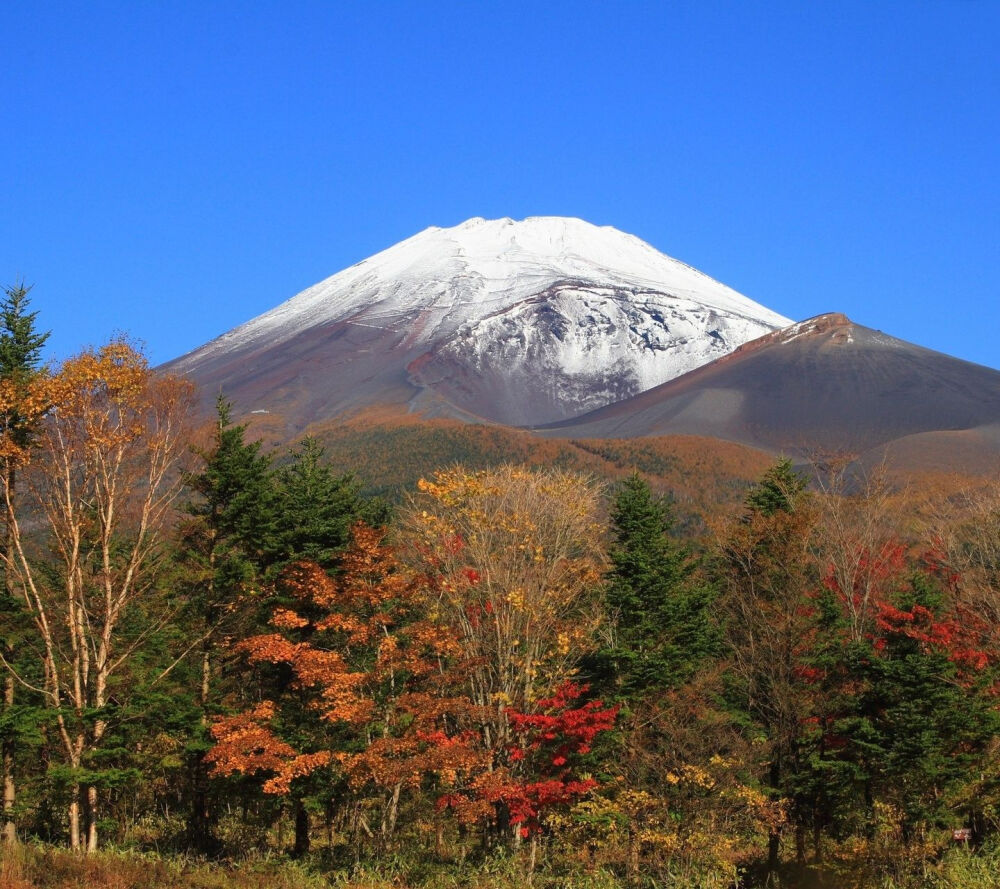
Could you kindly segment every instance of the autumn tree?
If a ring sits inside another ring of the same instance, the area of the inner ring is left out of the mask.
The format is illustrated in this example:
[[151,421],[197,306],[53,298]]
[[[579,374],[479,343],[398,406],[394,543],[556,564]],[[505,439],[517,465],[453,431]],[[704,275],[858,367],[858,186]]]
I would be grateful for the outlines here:
[[[420,494],[404,519],[404,532],[411,564],[428,579],[435,592],[434,619],[455,631],[465,665],[464,692],[481,716],[480,733],[495,767],[510,766],[509,752],[516,738],[510,713],[531,715],[576,673],[581,657],[592,648],[601,617],[599,594],[606,565],[599,516],[599,489],[591,480],[559,470],[530,470],[513,465],[472,473],[459,467],[436,473],[433,480],[419,483]],[[506,829],[510,814],[498,807],[499,827]],[[516,777],[520,767],[515,763],[510,771]]]
[[[2,488],[11,545],[4,562],[11,586],[30,615],[43,668],[38,682],[20,672],[15,677],[41,694],[52,715],[70,781],[69,826],[72,847],[95,850],[98,840],[100,770],[91,767],[117,708],[129,693],[130,667],[153,627],[166,621],[169,615],[154,616],[153,585],[162,544],[161,531],[181,486],[177,463],[184,451],[184,418],[191,395],[190,386],[177,378],[154,374],[141,354],[122,340],[68,359],[53,375],[31,380],[17,410],[37,426],[37,445],[32,449],[9,442],[4,453],[24,478],[32,509],[29,522],[7,477]],[[81,796],[85,807],[86,837],[81,829]],[[130,620],[143,610],[150,624]]]
[[[771,467],[747,495],[745,512],[738,520],[731,522],[719,542],[722,595],[720,601],[725,622],[724,631],[735,702],[763,731],[767,740],[766,782],[774,798],[785,796],[800,762],[799,740],[803,718],[808,715],[807,700],[809,689],[804,661],[817,625],[815,594],[820,582],[813,554],[817,516],[813,499],[805,489],[805,480],[793,470],[790,461],[784,460]],[[780,833],[776,828],[769,838],[768,868],[773,871],[778,865]]]
[[[19,282],[4,289],[5,296],[0,306],[0,384],[3,388],[4,413],[0,417],[0,432],[4,453],[0,458],[0,473],[15,505],[17,501],[17,460],[12,456],[30,447],[35,430],[37,417],[31,407],[22,407],[29,383],[38,375],[41,351],[49,335],[36,330],[37,312],[28,312],[30,288]],[[8,672],[4,678],[4,730],[0,745],[2,752],[3,793],[2,798],[3,816],[2,837],[9,844],[17,841],[17,828],[14,816],[16,796],[14,751],[17,743],[17,732],[14,724],[15,678]],[[13,593],[8,573],[4,570],[2,613],[8,622],[13,622],[18,603]],[[11,663],[15,662],[13,628],[9,627],[3,642],[5,659]],[[0,562],[5,565],[11,549],[11,527],[5,521]]]
[[[252,665],[286,669],[288,692],[215,724],[216,747],[211,754],[217,774],[262,774],[267,793],[300,794],[303,781],[324,771],[345,776],[352,791],[380,799],[379,837],[391,836],[402,795],[427,789],[465,824],[488,821],[510,838],[529,816],[525,805],[538,811],[589,788],[569,775],[561,751],[528,756],[535,718],[555,718],[573,756],[581,754],[591,736],[615,714],[594,701],[571,707],[566,684],[590,641],[597,618],[597,594],[603,568],[595,487],[573,475],[508,468],[475,474],[453,469],[422,485],[422,495],[408,514],[398,554],[382,533],[357,525],[353,544],[332,576],[313,562],[292,563],[281,574],[275,591],[287,599],[272,615],[273,631],[249,638],[238,646]],[[300,718],[313,712],[312,729]],[[544,759],[544,775],[534,769]]]
[[851,641],[860,642],[872,632],[876,602],[886,595],[885,583],[893,580],[893,563],[900,543],[888,505],[891,491],[885,465],[878,466],[870,471],[859,470],[845,459],[818,464],[817,477],[822,496],[816,499],[823,531],[819,545],[827,574],[827,585],[838,590]]
[[285,670],[285,690],[274,700],[264,699],[243,712],[217,720],[211,731],[217,743],[209,755],[216,774],[259,775],[266,793],[300,799],[306,782],[325,775],[329,793],[344,779],[353,794],[372,794],[378,802],[379,821],[373,829],[359,812],[357,822],[384,844],[394,832],[402,792],[419,788],[428,774],[440,774],[451,791],[471,773],[484,769],[476,732],[469,727],[469,702],[449,696],[442,668],[461,651],[452,633],[425,617],[430,605],[422,580],[400,563],[393,548],[385,542],[386,532],[358,524],[335,576],[314,562],[300,561],[285,567],[275,586],[283,602],[272,613],[270,631],[250,637],[236,647],[258,671],[267,667]]

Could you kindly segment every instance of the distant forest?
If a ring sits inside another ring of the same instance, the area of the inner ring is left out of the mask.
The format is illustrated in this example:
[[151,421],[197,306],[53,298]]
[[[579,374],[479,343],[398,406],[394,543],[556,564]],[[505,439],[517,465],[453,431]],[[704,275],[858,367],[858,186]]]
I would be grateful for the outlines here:
[[[981,483],[943,493],[905,492],[885,473],[831,460],[802,474],[779,458],[708,513],[696,517],[637,470],[610,484],[559,460],[526,464],[428,465],[400,499],[384,481],[337,470],[315,437],[272,451],[251,437],[221,396],[210,429],[192,426],[195,393],[185,380],[153,372],[139,349],[122,339],[43,368],[44,342],[24,285],[15,285],[0,304],[0,481],[3,493],[0,610],[2,801],[0,886],[287,887],[345,886],[828,887],[1000,887],[1000,485]],[[628,463],[629,448],[606,442],[603,458]]]

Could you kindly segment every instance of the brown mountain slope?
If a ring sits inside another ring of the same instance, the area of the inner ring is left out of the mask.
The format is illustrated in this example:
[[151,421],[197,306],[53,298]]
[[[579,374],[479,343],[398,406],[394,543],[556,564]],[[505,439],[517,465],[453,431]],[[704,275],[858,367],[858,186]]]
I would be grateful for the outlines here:
[[[631,438],[650,435],[691,434],[714,437],[784,454],[843,453],[861,454],[905,438],[944,431],[981,430],[1000,422],[1000,372],[910,344],[854,323],[841,314],[829,314],[809,320],[746,344],[730,355],[644,393],[568,421],[538,429],[551,437]],[[985,431],[974,436],[976,461],[998,452],[998,436]]]
[[[335,469],[354,472],[370,492],[396,499],[415,490],[417,479],[430,476],[434,470],[459,462],[473,469],[511,462],[533,465],[554,465],[589,473],[612,483],[637,469],[659,491],[670,491],[678,505],[678,512],[693,530],[704,529],[704,520],[740,504],[750,484],[773,462],[773,456],[738,444],[690,436],[651,437],[633,440],[581,440],[547,439],[527,431],[495,425],[471,424],[448,419],[427,419],[389,406],[349,417],[315,423],[305,431],[322,442]],[[285,453],[288,443],[281,419],[272,415],[247,415],[238,419],[249,424],[248,437],[260,439],[266,448]]]

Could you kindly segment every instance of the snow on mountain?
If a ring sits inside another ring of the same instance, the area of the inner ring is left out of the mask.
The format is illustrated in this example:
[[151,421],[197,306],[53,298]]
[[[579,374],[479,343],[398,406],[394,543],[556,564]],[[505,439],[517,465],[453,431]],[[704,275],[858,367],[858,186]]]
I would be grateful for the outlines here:
[[[663,254],[632,235],[572,218],[532,217],[522,221],[473,219],[451,228],[431,227],[305,290],[288,301],[174,362],[171,369],[198,377],[200,369],[213,367],[212,383],[224,383],[219,372],[237,356],[251,356],[255,371],[279,359],[283,344],[303,341],[290,351],[302,360],[306,339],[313,364],[327,362],[322,350],[339,352],[333,363],[342,369],[351,343],[360,350],[383,349],[385,379],[402,370],[413,397],[429,390],[462,411],[499,422],[529,425],[566,418],[651,388],[728,353],[741,344],[791,322],[694,269]],[[349,397],[332,392],[325,410],[351,406]],[[382,398],[369,373],[365,378],[367,399]],[[346,384],[340,371],[324,383],[333,390]],[[286,398],[295,385],[285,372],[282,385]],[[400,373],[391,380],[397,399]],[[254,398],[267,400],[258,387]]]

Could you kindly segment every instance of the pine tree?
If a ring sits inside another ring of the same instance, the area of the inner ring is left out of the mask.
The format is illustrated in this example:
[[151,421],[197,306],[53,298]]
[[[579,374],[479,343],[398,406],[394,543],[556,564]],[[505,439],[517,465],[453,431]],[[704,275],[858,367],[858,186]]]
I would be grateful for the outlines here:
[[[4,290],[5,295],[0,307],[0,381],[15,388],[15,396],[11,401],[16,405],[18,401],[17,393],[23,392],[30,379],[38,373],[42,349],[50,332],[39,333],[36,329],[37,312],[27,312],[29,287],[18,282]],[[3,775],[3,815],[2,838],[9,844],[17,841],[17,833],[14,812],[16,800],[15,767],[14,751],[17,745],[17,733],[14,716],[15,685],[13,676],[8,672],[4,678],[4,717],[3,735],[0,741]],[[16,448],[29,446],[35,427],[16,408],[0,416],[0,436]],[[16,610],[7,575],[4,569],[3,598],[0,610],[8,627],[3,642],[3,653],[8,662],[14,662],[13,622]],[[0,465],[13,501],[16,492],[15,464],[10,458],[3,458]],[[5,566],[10,548],[10,526],[6,521],[0,561]],[[15,508],[12,501],[7,508]]]
[[707,587],[694,581],[696,562],[688,548],[670,535],[675,522],[671,503],[667,498],[654,496],[646,482],[636,473],[622,483],[614,502],[611,515],[614,542],[610,554],[612,566],[605,601],[613,623],[615,639],[597,657],[597,669],[606,693],[629,698],[653,689],[674,687],[691,676],[700,658],[710,653],[713,642],[706,609],[712,597]]
[[806,486],[806,479],[799,473],[795,471],[789,458],[783,458],[765,472],[761,478],[751,489],[746,497],[745,504],[749,513],[754,513],[764,516],[771,516],[778,511],[789,513],[794,511],[798,500]]
[[246,425],[233,425],[231,404],[221,394],[217,401],[217,420],[211,447],[198,452],[204,463],[200,472],[187,475],[186,483],[193,496],[185,508],[189,518],[182,531],[181,556],[188,566],[188,598],[191,615],[201,637],[200,726],[190,748],[192,759],[192,809],[188,828],[193,843],[204,851],[212,851],[211,821],[207,769],[202,758],[209,747],[207,728],[213,707],[213,679],[218,667],[216,660],[217,639],[220,635],[240,632],[235,623],[248,619],[241,602],[261,580],[264,555],[272,546],[275,507],[274,474],[269,456],[261,453],[261,443],[245,441]]
[[327,569],[331,568],[350,541],[350,528],[356,521],[363,520],[372,527],[384,525],[388,518],[387,508],[381,500],[365,500],[361,495],[359,482],[350,474],[336,474],[325,460],[324,448],[315,438],[308,437],[300,445],[289,464],[278,471],[276,478],[276,507],[274,515],[275,529],[268,560],[274,568],[299,559],[315,561]]
[[[731,702],[748,726],[755,724],[767,741],[766,781],[774,800],[788,797],[799,767],[799,751],[808,685],[803,674],[803,647],[815,631],[818,618],[812,596],[819,583],[812,552],[818,518],[802,476],[795,472],[789,460],[783,459],[767,470],[745,499],[746,510],[740,521],[733,522],[721,543],[719,568],[722,587],[719,612],[724,622],[724,636],[731,658],[729,677]],[[779,864],[780,830],[771,829],[768,847],[768,873],[773,873]]]

